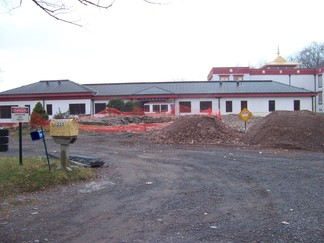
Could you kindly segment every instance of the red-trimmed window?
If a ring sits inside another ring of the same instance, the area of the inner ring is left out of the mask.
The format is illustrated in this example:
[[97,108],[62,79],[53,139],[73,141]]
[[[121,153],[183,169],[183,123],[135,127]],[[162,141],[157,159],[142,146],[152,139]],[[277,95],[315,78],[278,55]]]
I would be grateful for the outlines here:
[[235,81],[239,81],[243,80],[243,75],[233,75],[234,82]]
[[230,76],[228,75],[219,75],[219,80],[222,81],[229,81]]
[[69,104],[69,111],[71,115],[74,115],[85,114],[85,104]]
[[189,102],[185,101],[187,102],[179,102],[180,109],[180,113],[191,113],[191,102],[187,101]]

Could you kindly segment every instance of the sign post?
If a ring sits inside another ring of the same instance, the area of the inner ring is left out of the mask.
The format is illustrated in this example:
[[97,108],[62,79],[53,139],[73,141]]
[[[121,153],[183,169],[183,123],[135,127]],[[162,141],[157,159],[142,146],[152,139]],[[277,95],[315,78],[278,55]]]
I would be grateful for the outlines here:
[[29,108],[27,107],[11,107],[11,113],[12,121],[14,122],[18,122],[19,124],[19,164],[22,165],[23,165],[22,154],[22,122],[29,122]]
[[246,129],[246,122],[252,115],[252,114],[247,108],[243,108],[241,112],[240,111],[239,116],[245,123],[245,131]]

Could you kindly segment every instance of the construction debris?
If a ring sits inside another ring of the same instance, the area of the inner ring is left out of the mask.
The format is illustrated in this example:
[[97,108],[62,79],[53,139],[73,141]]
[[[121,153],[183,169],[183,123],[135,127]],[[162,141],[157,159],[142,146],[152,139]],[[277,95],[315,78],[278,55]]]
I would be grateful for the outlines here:
[[194,116],[183,116],[176,119],[173,123],[166,127],[158,131],[156,131],[152,134],[151,139],[156,142],[174,144],[172,143],[187,144],[236,144],[240,143],[240,139],[242,135],[239,131],[235,130],[228,126],[216,117],[196,115]]

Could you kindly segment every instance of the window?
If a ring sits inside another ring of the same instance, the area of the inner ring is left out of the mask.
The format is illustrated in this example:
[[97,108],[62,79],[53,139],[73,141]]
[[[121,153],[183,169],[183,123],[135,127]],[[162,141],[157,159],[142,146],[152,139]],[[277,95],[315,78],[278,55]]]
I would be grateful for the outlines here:
[[219,80],[222,81],[228,81],[230,76],[228,75],[219,75]]
[[234,75],[233,77],[234,81],[239,81],[243,80],[243,75]]
[[322,88],[323,84],[322,75],[323,74],[318,75],[318,88]]
[[226,112],[232,112],[232,101],[226,101]]
[[300,100],[294,100],[294,111],[299,111],[300,109]]
[[96,114],[106,109],[106,103],[95,103],[95,114]]
[[46,111],[48,115],[53,115],[52,106],[52,104],[47,104],[46,107]]
[[241,101],[241,109],[242,111],[245,107],[247,110],[247,101]]
[[13,106],[0,106],[0,118],[6,118],[4,119],[11,118],[11,107]]
[[200,104],[200,112],[207,112],[212,110],[212,102],[210,101],[201,101]]
[[269,100],[269,112],[275,111],[275,100]]
[[150,112],[150,106],[148,105],[144,105],[144,112]]
[[85,104],[69,104],[69,110],[71,115],[74,115],[85,114]]
[[160,112],[160,105],[153,105],[153,112]]
[[323,104],[323,92],[321,91],[319,92],[318,93],[318,102],[319,104]]
[[167,112],[168,110],[168,105],[161,105],[161,112]]
[[31,113],[30,105],[26,105],[24,106],[28,108],[29,116]]
[[179,102],[180,109],[180,113],[191,113],[191,102]]

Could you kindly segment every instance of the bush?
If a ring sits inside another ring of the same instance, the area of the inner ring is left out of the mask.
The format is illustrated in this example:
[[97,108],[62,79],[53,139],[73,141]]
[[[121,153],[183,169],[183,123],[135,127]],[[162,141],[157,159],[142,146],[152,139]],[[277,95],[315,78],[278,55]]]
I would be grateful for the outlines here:
[[137,107],[137,102],[132,101],[128,101],[126,102],[123,100],[119,98],[114,99],[110,100],[108,104],[107,103],[107,108],[113,108],[118,110],[122,112],[132,112],[135,107]]

